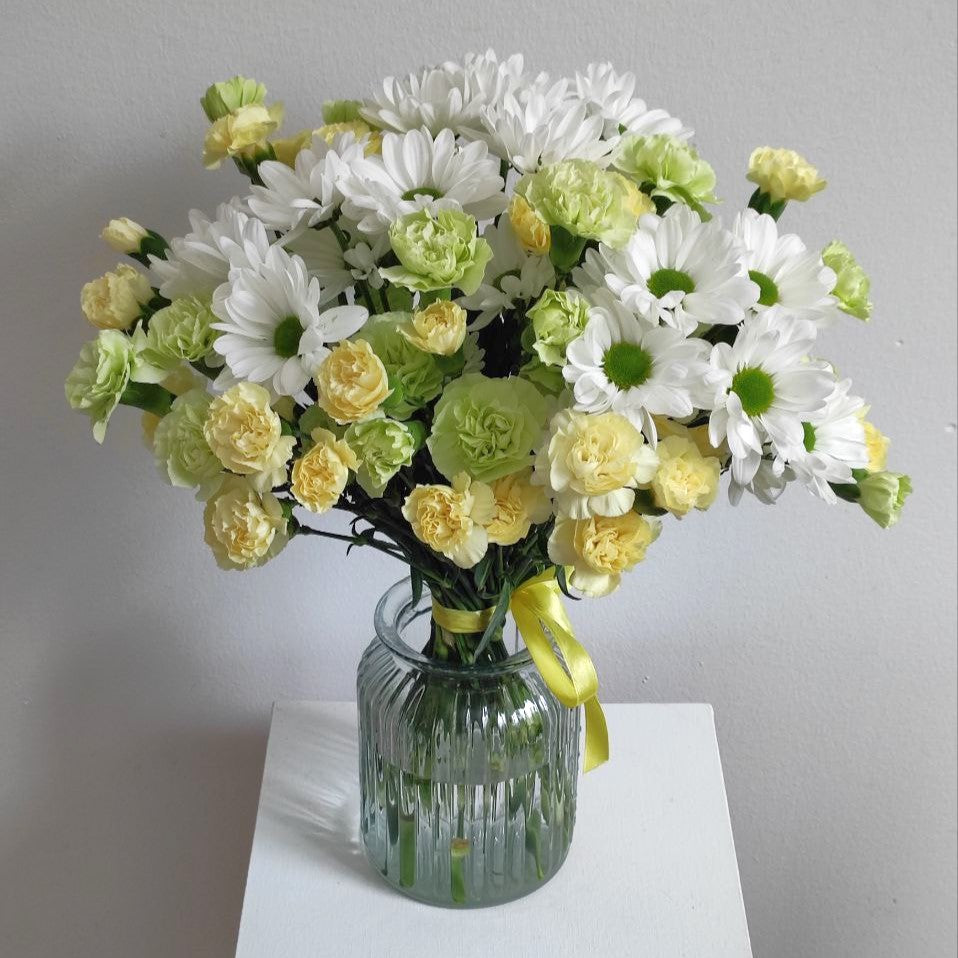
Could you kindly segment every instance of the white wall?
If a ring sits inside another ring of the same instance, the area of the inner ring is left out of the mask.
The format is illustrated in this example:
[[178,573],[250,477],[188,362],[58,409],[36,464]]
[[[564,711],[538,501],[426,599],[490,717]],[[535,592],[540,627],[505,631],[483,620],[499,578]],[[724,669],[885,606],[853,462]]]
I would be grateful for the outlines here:
[[61,382],[90,331],[78,309],[79,286],[116,262],[96,234],[109,216],[128,215],[170,235],[183,232],[188,207],[210,207],[244,186],[235,171],[204,172],[198,158],[204,126],[197,100],[208,82],[244,71],[287,102],[291,130],[316,119],[322,98],[360,95],[382,76],[491,44],[558,73],[604,57],[638,74],[648,100],[691,122],[732,212],[749,194],[742,172],[752,146],[766,142],[805,150],[828,176],[828,191],[784,220],[816,245],[840,235],[872,273],[876,316],[868,328],[850,320],[826,337],[827,352],[874,403],[873,418],[894,439],[893,466],[912,472],[917,489],[901,525],[885,534],[852,508],[827,509],[796,488],[775,509],[725,504],[671,528],[617,596],[571,610],[601,672],[605,700],[710,701],[716,709],[755,954],[780,958],[938,958],[955,942],[955,11],[952,2],[757,2],[717,4],[607,2],[293,3],[4,0],[0,44],[1,499],[0,515],[0,952],[23,957],[231,955],[271,701],[283,697],[351,698],[357,656],[370,635],[372,603],[399,571],[377,556],[345,559],[333,544],[298,541],[265,570],[247,575],[219,573],[202,542],[199,505],[160,483],[140,442],[137,415],[119,411],[102,450],[63,399]]

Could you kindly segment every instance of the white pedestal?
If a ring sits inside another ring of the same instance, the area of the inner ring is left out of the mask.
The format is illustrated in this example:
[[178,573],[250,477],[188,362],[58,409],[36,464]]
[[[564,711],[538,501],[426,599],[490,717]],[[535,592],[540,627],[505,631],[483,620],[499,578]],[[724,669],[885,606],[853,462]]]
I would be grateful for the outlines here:
[[607,705],[612,761],[581,779],[574,839],[567,861],[551,881],[528,897],[491,909],[456,911],[422,905],[395,892],[368,865],[359,844],[356,723],[354,703],[283,702],[275,704],[238,941],[237,958],[402,958],[579,958],[752,958],[711,707],[706,705]]

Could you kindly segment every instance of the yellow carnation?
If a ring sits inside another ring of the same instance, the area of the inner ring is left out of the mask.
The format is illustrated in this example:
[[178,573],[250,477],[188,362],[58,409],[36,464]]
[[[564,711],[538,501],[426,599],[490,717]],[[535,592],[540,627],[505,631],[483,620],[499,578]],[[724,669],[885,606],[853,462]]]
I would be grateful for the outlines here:
[[268,107],[260,103],[248,103],[214,121],[208,131],[204,142],[203,161],[208,170],[218,168],[224,159],[250,153],[259,148],[265,148],[268,135],[278,128],[282,120],[283,109],[281,104],[274,104]]
[[550,228],[541,217],[521,195],[514,194],[508,208],[508,216],[514,232],[521,247],[528,252],[538,255],[544,255],[549,252],[551,245],[551,235]]
[[313,134],[312,129],[305,129],[289,137],[274,139],[269,142],[276,160],[291,168],[295,167],[295,160],[298,153],[310,146]]
[[140,248],[141,242],[148,235],[146,229],[139,224],[125,217],[111,219],[107,225],[101,232],[101,238],[114,250],[119,253],[128,254],[137,252]]
[[655,452],[646,444],[642,435],[629,420],[615,412],[589,414],[563,409],[552,418],[550,441],[536,458],[534,481],[551,489],[558,514],[583,520],[591,515],[617,516],[633,508],[635,487],[649,483],[654,475],[658,462]]
[[657,447],[659,465],[651,485],[655,504],[677,516],[683,516],[693,508],[704,510],[711,506],[718,492],[721,469],[720,460],[713,456],[703,457],[699,449],[691,439],[678,436],[670,436],[660,440]]
[[381,134],[364,121],[356,119],[348,121],[325,124],[314,132],[320,136],[331,146],[337,135],[344,133],[353,133],[357,140],[367,135],[368,139],[364,150],[366,155],[376,154],[381,152]]
[[361,339],[353,341],[345,340],[329,353],[314,376],[319,393],[318,404],[326,412],[340,425],[363,421],[371,417],[390,394],[387,371],[367,341]]
[[81,292],[81,308],[91,324],[100,329],[127,330],[139,319],[143,305],[149,301],[153,294],[147,277],[129,264],[119,264],[114,271],[108,272],[101,277],[84,285]]
[[890,440],[884,435],[869,421],[863,420],[866,448],[868,456],[867,472],[872,473],[877,473],[885,471],[887,467],[887,458]]
[[551,515],[551,504],[543,488],[532,484],[530,468],[497,479],[491,485],[495,503],[495,511],[492,519],[487,526],[487,533],[490,541],[500,545],[512,545],[525,537],[534,523],[545,522]]
[[350,469],[356,470],[358,463],[355,455],[346,442],[337,438],[334,433],[322,428],[316,428],[311,434],[314,445],[302,456],[295,460],[292,469],[291,490],[298,501],[309,510],[316,513],[326,512],[336,504],[347,483]]
[[625,205],[636,219],[647,214],[656,214],[655,204],[649,195],[642,192],[634,181],[617,172],[611,174],[620,179],[625,189]]
[[647,548],[659,536],[660,522],[631,512],[627,512],[621,516],[611,517],[597,516],[579,520],[564,518],[558,519],[549,541],[549,557],[555,564],[572,567],[569,583],[587,596],[598,597],[609,594],[619,585],[622,573],[644,559]]
[[261,386],[243,381],[231,388],[211,403],[203,431],[209,447],[225,467],[235,473],[252,477],[250,481],[256,489],[265,490],[284,483],[286,479],[286,466],[295,444],[295,437],[282,435],[282,425],[279,415],[271,408],[269,392]]
[[461,306],[449,300],[436,300],[424,309],[416,312],[409,321],[399,326],[399,330],[406,339],[419,350],[436,355],[448,356],[457,352],[464,342],[466,331],[466,313]]
[[454,478],[452,486],[438,485],[417,485],[405,500],[402,511],[417,538],[435,551],[444,555],[461,568],[472,568],[486,554],[489,539],[485,526],[492,521],[496,509],[492,491],[488,485],[470,479],[466,473],[460,473]]
[[696,446],[703,457],[716,457],[722,462],[731,456],[726,443],[724,439],[718,448],[712,446],[710,441],[707,423],[699,426],[690,427],[664,416],[652,416],[658,437],[679,436],[690,440]]
[[220,566],[226,569],[245,569],[262,564],[277,553],[287,541],[287,522],[280,502],[270,492],[259,494],[247,480],[239,477],[229,477],[208,501],[204,512],[205,538]]
[[754,150],[750,158],[747,179],[756,184],[761,192],[766,194],[774,201],[790,200],[805,201],[818,192],[825,188],[827,182],[819,177],[817,169],[801,156],[792,150],[767,147],[759,147]]

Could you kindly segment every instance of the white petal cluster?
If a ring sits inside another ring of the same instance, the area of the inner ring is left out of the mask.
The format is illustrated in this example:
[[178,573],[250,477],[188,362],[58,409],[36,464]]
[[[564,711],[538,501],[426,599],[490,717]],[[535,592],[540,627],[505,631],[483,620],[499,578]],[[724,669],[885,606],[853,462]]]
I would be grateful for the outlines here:
[[309,277],[304,261],[278,246],[272,246],[260,267],[236,269],[231,273],[229,283],[217,291],[212,309],[221,320],[212,327],[221,332],[213,348],[225,358],[226,367],[216,383],[222,389],[242,380],[262,384],[276,397],[291,396],[304,405],[311,402],[304,388],[329,352],[327,344],[349,337],[362,326],[368,317],[367,309],[356,305],[335,306],[321,312],[319,306],[322,295],[319,280]]
[[218,206],[215,219],[211,220],[199,210],[192,210],[189,215],[191,230],[185,237],[173,239],[166,258],[150,257],[151,280],[162,296],[170,300],[187,296],[208,296],[226,280],[232,267],[254,267],[263,262],[270,243],[264,224],[243,210],[239,198]]

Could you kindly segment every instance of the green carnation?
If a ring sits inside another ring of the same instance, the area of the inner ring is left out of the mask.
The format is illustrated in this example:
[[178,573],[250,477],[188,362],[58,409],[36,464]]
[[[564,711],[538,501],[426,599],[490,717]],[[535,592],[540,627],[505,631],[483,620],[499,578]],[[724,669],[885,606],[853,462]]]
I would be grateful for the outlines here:
[[142,355],[145,339],[142,329],[138,328],[132,337],[113,329],[102,330],[96,339],[83,345],[78,360],[65,381],[65,395],[71,407],[87,414],[92,421],[93,435],[97,442],[103,442],[110,417],[131,384],[136,382],[155,383],[164,378],[165,372],[151,366],[143,360]]
[[583,297],[573,292],[563,292],[547,289],[536,303],[526,313],[531,320],[534,334],[533,349],[545,365],[560,366],[565,364],[566,347],[583,332],[588,321],[588,303]]
[[376,498],[381,497],[389,481],[403,467],[410,465],[415,454],[422,444],[424,437],[424,428],[420,422],[405,423],[386,418],[377,418],[350,425],[345,434],[345,441],[356,455],[360,464],[356,472],[356,478],[361,488],[370,496]]
[[322,114],[324,124],[330,124],[347,123],[362,119],[361,114],[362,102],[357,100],[327,100],[322,103]]
[[872,305],[869,299],[870,287],[869,279],[848,248],[842,243],[836,240],[827,245],[822,254],[823,263],[836,273],[837,279],[836,284],[832,292],[838,301],[839,308],[850,315],[866,321],[871,317]]
[[204,389],[192,389],[175,399],[169,413],[160,420],[154,435],[154,449],[158,470],[173,486],[198,489],[198,498],[205,499],[214,492],[223,474],[223,466],[208,445],[203,428],[212,398]]
[[859,481],[859,503],[865,512],[884,529],[895,524],[898,520],[906,499],[912,491],[910,476],[886,472],[878,472],[867,475]]
[[531,461],[531,453],[539,444],[547,411],[546,401],[533,384],[515,377],[491,379],[476,373],[463,376],[449,385],[436,405],[431,437],[426,441],[436,467],[448,480],[464,471],[477,480],[488,482],[526,467]]
[[213,122],[236,111],[243,106],[263,103],[267,92],[266,87],[257,81],[240,76],[235,76],[229,80],[212,84],[201,99],[200,103],[208,119]]
[[207,300],[194,297],[177,298],[168,306],[155,312],[150,320],[144,357],[152,364],[165,369],[175,368],[181,361],[194,362],[204,359],[211,352],[213,343],[218,335],[211,325],[217,320]]
[[594,162],[571,158],[543,168],[520,181],[517,190],[541,218],[551,227],[558,227],[575,237],[597,240],[613,247],[623,247],[635,229],[636,217],[629,193],[629,184],[616,174],[602,170]]
[[650,136],[626,135],[616,147],[612,161],[614,166],[633,179],[653,196],[663,196],[675,202],[683,202],[695,209],[701,210],[702,204],[718,202],[713,192],[716,180],[714,171],[708,163],[700,158],[696,150],[686,143],[665,133]]
[[435,214],[424,209],[405,215],[392,224],[389,230],[390,245],[402,265],[379,270],[381,276],[393,283],[421,292],[425,292],[458,287],[467,295],[475,293],[482,279],[486,265],[492,257],[492,250],[487,242],[477,236],[476,218],[460,211],[442,210]]
[[405,419],[438,395],[442,389],[444,374],[436,356],[420,351],[399,332],[401,324],[412,321],[412,314],[404,312],[390,312],[371,317],[363,327],[362,336],[370,345],[386,369],[393,392],[386,404],[389,414],[396,418]]

